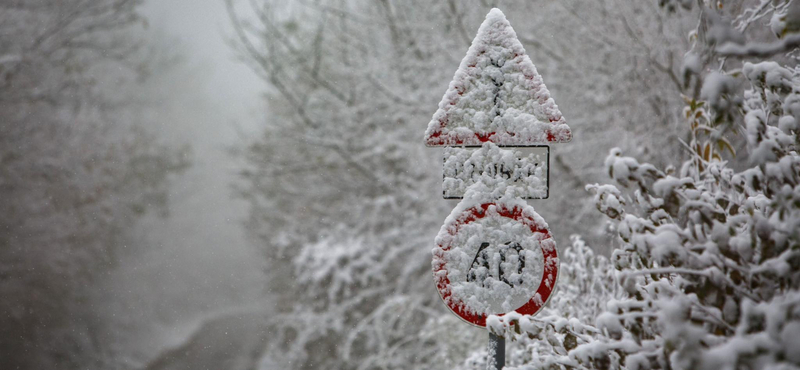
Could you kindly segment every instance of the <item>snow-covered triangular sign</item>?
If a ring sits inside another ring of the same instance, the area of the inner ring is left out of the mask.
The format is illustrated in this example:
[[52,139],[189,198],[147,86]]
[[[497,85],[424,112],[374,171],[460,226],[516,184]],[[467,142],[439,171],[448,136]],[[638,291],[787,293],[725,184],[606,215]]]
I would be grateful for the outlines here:
[[546,87],[543,80],[523,48],[510,24],[501,11],[495,7],[487,15],[444,96],[425,133],[425,141],[428,146],[479,146],[485,142],[491,142],[499,146],[524,146],[571,141],[572,135],[570,129]]

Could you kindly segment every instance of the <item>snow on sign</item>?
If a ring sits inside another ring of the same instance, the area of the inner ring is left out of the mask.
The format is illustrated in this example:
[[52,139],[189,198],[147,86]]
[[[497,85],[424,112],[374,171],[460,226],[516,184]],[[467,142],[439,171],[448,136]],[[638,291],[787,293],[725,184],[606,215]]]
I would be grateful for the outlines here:
[[545,85],[542,78],[526,53],[510,24],[499,9],[492,9],[486,17],[439,105],[425,133],[425,141],[428,146],[478,146],[487,141],[500,146],[523,146],[571,141],[571,131]]
[[[462,198],[439,231],[433,253],[432,269],[437,290],[447,307],[466,322],[483,327],[489,315],[500,315],[515,311],[521,314],[534,315],[542,309],[554,290],[559,271],[556,244],[545,222],[524,199],[543,199],[549,196],[549,144],[570,141],[573,134],[501,10],[492,9],[486,17],[426,130],[425,141],[428,146],[445,146],[443,165],[443,197],[449,199]],[[490,342],[501,340],[490,335]],[[512,150],[506,147],[525,147]]]
[[484,327],[489,314],[503,314],[513,311],[523,314],[534,315],[544,306],[554,289],[558,274],[558,260],[556,246],[545,221],[522,200],[515,197],[505,197],[486,203],[487,198],[478,196],[461,202],[446,220],[436,239],[432,263],[436,288],[447,307],[455,314],[470,324]]
[[545,146],[524,148],[512,150],[502,149],[488,141],[480,149],[472,150],[463,148],[447,147],[444,152],[443,175],[443,198],[448,199],[458,199],[462,198],[468,187],[481,180],[484,184],[498,183],[515,185],[516,196],[527,199],[544,199],[549,197],[549,147]]

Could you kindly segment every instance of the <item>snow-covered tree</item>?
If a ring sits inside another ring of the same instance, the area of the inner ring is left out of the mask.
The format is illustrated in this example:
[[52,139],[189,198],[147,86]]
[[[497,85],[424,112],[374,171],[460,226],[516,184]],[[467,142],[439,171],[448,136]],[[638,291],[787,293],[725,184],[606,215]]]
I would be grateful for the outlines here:
[[0,182],[0,362],[2,368],[69,368],[106,367],[94,360],[109,354],[101,353],[107,347],[98,336],[106,329],[96,313],[90,286],[113,267],[125,247],[126,233],[138,217],[149,209],[165,209],[168,177],[185,166],[187,159],[161,145],[131,117],[142,108],[127,100],[127,91],[145,71],[147,64],[137,50],[137,41],[129,34],[142,20],[135,14],[138,1],[122,0],[84,1],[11,1],[0,4]]

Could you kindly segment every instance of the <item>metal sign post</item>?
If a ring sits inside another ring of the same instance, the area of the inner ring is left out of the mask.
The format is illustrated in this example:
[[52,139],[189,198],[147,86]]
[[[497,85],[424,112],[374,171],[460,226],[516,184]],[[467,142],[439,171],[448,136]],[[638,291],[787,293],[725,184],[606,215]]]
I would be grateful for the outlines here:
[[[573,136],[570,129],[504,14],[498,9],[492,9],[487,15],[425,131],[426,145],[446,147],[443,165],[443,198],[461,200],[448,217],[435,240],[432,265],[436,288],[448,309],[466,323],[485,328],[488,315],[505,315],[513,311],[523,315],[535,315],[545,306],[555,288],[559,270],[556,245],[547,224],[525,200],[549,198],[549,144],[569,142]],[[488,370],[501,370],[505,364],[505,338],[489,331]],[[515,151],[508,147],[525,148]]]
[[486,370],[501,370],[505,365],[505,337],[497,336],[489,330],[489,344],[488,349],[489,357],[489,363]]

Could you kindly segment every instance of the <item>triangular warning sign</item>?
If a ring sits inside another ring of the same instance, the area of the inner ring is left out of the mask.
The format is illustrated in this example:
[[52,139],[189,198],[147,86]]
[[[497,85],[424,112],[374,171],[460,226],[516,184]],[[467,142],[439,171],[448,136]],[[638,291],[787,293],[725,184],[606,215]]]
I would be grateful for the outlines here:
[[425,133],[425,141],[428,146],[479,146],[485,142],[491,142],[499,146],[522,146],[571,141],[571,131],[540,76],[518,39],[515,32],[501,11],[495,8],[488,13],[442,100]]

